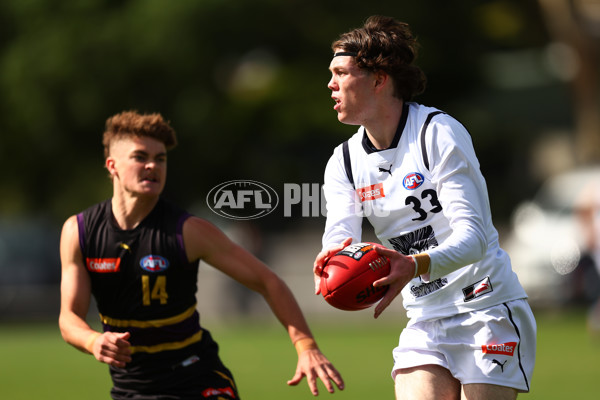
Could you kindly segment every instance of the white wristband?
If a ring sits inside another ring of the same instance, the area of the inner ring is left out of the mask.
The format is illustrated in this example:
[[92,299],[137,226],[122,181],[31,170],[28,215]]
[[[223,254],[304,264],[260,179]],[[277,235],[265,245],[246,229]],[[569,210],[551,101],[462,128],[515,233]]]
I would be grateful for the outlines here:
[[416,258],[412,254],[411,256],[415,264],[415,270],[414,274],[413,279],[417,277],[418,271],[418,262]]

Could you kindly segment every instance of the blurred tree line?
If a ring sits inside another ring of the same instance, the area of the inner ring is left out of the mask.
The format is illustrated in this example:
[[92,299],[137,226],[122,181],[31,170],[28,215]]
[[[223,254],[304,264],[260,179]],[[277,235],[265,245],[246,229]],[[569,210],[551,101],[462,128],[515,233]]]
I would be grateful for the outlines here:
[[[458,118],[470,129],[489,187],[494,214],[505,219],[517,201],[533,193],[540,179],[532,171],[532,149],[547,132],[573,132],[574,116],[569,95],[569,77],[564,75],[564,53],[549,50],[552,39],[537,0],[390,1],[386,2],[301,0],[168,0],[79,0],[75,2],[52,2],[41,0],[4,0],[0,5],[0,157],[5,166],[0,183],[0,215],[46,215],[57,221],[109,196],[112,191],[103,166],[101,136],[106,118],[123,110],[163,113],[178,133],[179,145],[171,154],[166,196],[188,208],[202,207],[207,193],[215,184],[235,179],[251,179],[266,183],[280,193],[284,183],[322,182],[322,171],[334,147],[356,130],[337,121],[327,85],[329,79],[330,43],[341,33],[360,25],[371,14],[386,14],[410,23],[422,46],[418,62],[428,76],[428,90],[415,101],[441,108]],[[281,226],[281,215],[267,217],[262,223]]]

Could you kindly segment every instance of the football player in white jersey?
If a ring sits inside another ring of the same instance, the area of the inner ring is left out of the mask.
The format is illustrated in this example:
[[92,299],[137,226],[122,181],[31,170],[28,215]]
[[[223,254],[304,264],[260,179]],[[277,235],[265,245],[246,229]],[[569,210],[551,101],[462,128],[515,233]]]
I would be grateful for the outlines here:
[[323,240],[323,249],[316,257],[314,268],[317,295],[323,266],[331,256],[350,243],[361,241],[362,220],[367,217],[384,248],[377,250],[391,259],[391,272],[387,277],[375,282],[374,286],[389,286],[387,293],[374,310],[376,319],[401,292],[409,322],[400,335],[399,345],[393,350],[394,364],[392,371],[397,399],[516,399],[518,392],[529,392],[535,356],[536,325],[524,291],[512,269],[509,257],[499,246],[497,232],[492,223],[487,191],[469,133],[458,121],[442,111],[412,102],[412,97],[424,91],[426,77],[414,63],[417,43],[408,25],[389,17],[373,16],[362,27],[343,34],[331,45],[334,53],[330,66],[332,77],[328,84],[340,123],[359,126],[357,133],[335,149],[326,167],[324,189],[327,205],[327,219]]

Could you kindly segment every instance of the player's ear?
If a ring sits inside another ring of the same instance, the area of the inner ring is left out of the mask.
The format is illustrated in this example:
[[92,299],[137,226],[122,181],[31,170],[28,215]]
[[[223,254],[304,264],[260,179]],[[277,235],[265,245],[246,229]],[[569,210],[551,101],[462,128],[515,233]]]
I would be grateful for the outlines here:
[[390,76],[385,72],[381,70],[374,72],[374,86],[376,89],[380,89],[386,86],[390,81]]
[[116,171],[115,164],[115,160],[114,158],[109,156],[109,157],[106,158],[105,163],[105,167],[109,173],[109,174],[111,178],[115,176],[117,172]]

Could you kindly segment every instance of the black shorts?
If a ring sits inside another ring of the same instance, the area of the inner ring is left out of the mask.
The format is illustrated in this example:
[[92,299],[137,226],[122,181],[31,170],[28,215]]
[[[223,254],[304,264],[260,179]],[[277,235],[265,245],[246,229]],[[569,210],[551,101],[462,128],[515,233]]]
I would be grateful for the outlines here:
[[155,354],[134,354],[132,362],[124,369],[110,367],[113,381],[111,395],[114,400],[196,400],[200,399],[213,400],[239,400],[236,384],[231,373],[223,364],[218,356],[218,345],[212,339],[209,332],[205,330],[201,342],[176,351],[166,351]]

